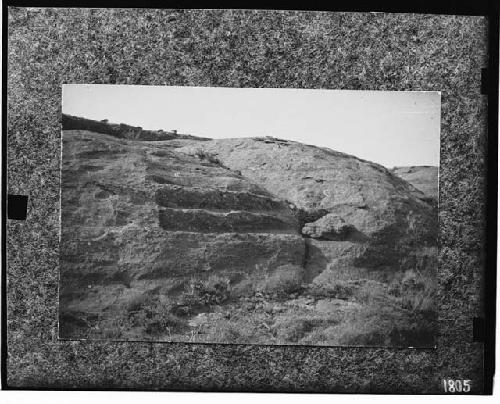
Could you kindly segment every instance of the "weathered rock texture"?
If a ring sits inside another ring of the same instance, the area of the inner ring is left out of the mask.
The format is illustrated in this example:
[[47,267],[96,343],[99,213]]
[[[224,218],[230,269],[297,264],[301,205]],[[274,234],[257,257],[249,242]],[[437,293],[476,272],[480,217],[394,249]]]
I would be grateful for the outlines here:
[[[304,243],[298,231],[298,222],[288,205],[246,178],[218,165],[176,152],[167,143],[127,140],[89,131],[65,130],[63,138],[61,261],[61,336],[70,337],[80,329],[87,331],[94,320],[99,324],[126,310],[130,300],[141,296],[162,295],[174,297],[194,278],[203,279],[213,275],[224,276],[237,286],[240,281],[258,282],[282,265],[291,264],[301,268],[304,258]],[[99,319],[89,318],[94,313]]]
[[395,167],[391,170],[394,174],[403,179],[424,193],[427,197],[432,198],[437,201],[438,199],[438,167],[432,166],[411,166],[407,167]]
[[[111,131],[112,135],[84,130],[64,130],[63,143],[60,317],[62,337],[186,340],[188,334],[204,342],[354,344],[433,344],[432,316],[412,303],[399,302],[403,307],[389,309],[386,326],[369,317],[374,325],[367,331],[362,319],[375,306],[371,303],[358,304],[372,294],[391,306],[391,292],[398,299],[408,277],[419,273],[419,282],[434,278],[437,216],[435,209],[424,194],[383,167],[342,153],[290,141],[268,138],[211,140],[179,137],[162,141],[140,141],[140,135],[125,139],[128,134]],[[431,303],[432,295],[422,296],[418,285],[413,289],[425,299],[425,308]],[[75,119],[97,131],[94,121]],[[316,303],[333,310],[316,309]],[[359,327],[351,336],[346,330]],[[418,329],[418,339],[409,330]],[[406,313],[408,303],[414,312]]]
[[[407,261],[422,248],[437,245],[437,211],[425,194],[380,165],[328,149],[270,137],[263,138],[223,139],[204,142],[185,141],[186,145],[176,150],[190,154],[199,153],[200,149],[219,160],[226,166],[241,173],[277,196],[293,204],[300,224],[302,234],[307,237],[308,251],[306,259],[306,276],[329,271],[334,273],[350,271],[353,275],[361,271],[394,272],[406,267]],[[314,242],[313,239],[325,240],[329,242]]]

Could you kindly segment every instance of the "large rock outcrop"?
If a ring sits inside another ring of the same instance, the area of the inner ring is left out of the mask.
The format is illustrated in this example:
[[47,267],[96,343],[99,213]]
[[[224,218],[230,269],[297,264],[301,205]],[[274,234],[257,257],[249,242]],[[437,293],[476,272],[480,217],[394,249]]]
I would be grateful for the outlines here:
[[378,273],[382,278],[385,272],[394,272],[403,267],[420,249],[437,245],[437,211],[426,195],[382,166],[337,151],[285,140],[266,137],[265,138],[221,139],[204,142],[186,141],[184,147],[177,149],[189,154],[204,152],[219,160],[226,166],[241,173],[273,194],[292,203],[295,207],[303,235],[309,238],[305,273],[318,275],[325,271],[336,273],[348,271],[354,274]]
[[60,337],[67,338],[281,344],[406,346],[433,346],[435,331],[434,288],[435,282],[437,213],[435,204],[418,189],[381,166],[332,150],[271,138],[209,140],[163,132],[149,141],[149,130],[74,118],[63,134],[60,306]]
[[[194,279],[202,280],[214,275],[223,277],[235,287],[240,283],[256,283],[284,265],[294,265],[299,273],[304,259],[304,243],[298,231],[298,223],[288,205],[248,179],[217,164],[175,152],[167,143],[127,140],[89,131],[65,130],[63,137],[61,259],[60,305],[63,318],[61,332],[62,337],[85,336],[92,324],[101,324],[125,313],[131,300],[152,295],[165,299],[173,299],[185,290]],[[74,323],[82,327],[69,327]],[[91,319],[93,312],[98,318]]]

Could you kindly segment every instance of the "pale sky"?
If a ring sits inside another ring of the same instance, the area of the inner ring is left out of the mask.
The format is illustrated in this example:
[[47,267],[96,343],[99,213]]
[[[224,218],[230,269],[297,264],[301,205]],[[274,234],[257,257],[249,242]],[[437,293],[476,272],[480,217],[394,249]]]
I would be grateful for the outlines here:
[[106,119],[114,123],[123,123],[148,129],[176,130],[181,133],[213,138],[232,138],[262,136],[270,136],[287,139],[329,148],[381,164],[387,167],[413,165],[439,165],[440,117],[440,92],[322,90],[259,88],[187,87],[116,85],[93,85],[69,84],[63,86],[63,113],[99,120]]

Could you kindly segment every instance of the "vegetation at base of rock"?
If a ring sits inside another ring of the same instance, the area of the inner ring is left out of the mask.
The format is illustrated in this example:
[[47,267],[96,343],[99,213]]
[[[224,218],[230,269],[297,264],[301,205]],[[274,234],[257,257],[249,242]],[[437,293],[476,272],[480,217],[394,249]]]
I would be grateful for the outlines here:
[[300,282],[294,267],[285,268],[265,278],[262,283],[243,296],[236,293],[228,278],[214,275],[203,278],[194,278],[186,284],[179,297],[139,295],[128,303],[126,316],[121,317],[115,316],[111,321],[104,319],[86,337],[118,339],[127,339],[134,335],[142,335],[144,339],[174,341],[182,336],[192,342],[256,343],[265,344],[410,346],[433,346],[437,316],[432,304],[436,286],[428,275],[409,270],[396,276],[389,283],[372,280],[339,280],[327,283],[306,285]]
[[411,270],[407,270],[400,280],[395,280],[389,284],[388,293],[390,295],[401,299],[401,307],[408,310],[422,314],[432,314],[435,308],[434,304],[436,291],[436,283],[435,283],[433,274],[422,275],[422,273]]
[[266,277],[257,288],[257,291],[270,294],[275,294],[278,296],[287,296],[292,293],[300,291],[302,287],[302,268],[292,265],[286,265],[280,267],[272,273],[266,276]]
[[[213,307],[210,312],[199,313],[192,318],[192,331],[191,340],[197,342],[208,342],[280,344],[327,345],[421,346],[433,346],[436,323],[435,311],[428,310],[428,299],[434,291],[425,278],[412,272],[407,272],[403,278],[393,281],[390,285],[375,281],[343,281],[325,286],[303,286],[300,291],[284,295],[256,292],[251,296],[233,299],[229,303]],[[388,292],[388,288],[405,290],[405,294],[396,296]]]
[[183,330],[186,326],[185,322],[170,312],[172,308],[171,304],[162,303],[157,296],[140,296],[139,298],[131,301],[128,310],[128,319],[132,327],[143,327],[145,332],[149,335],[157,335],[166,333],[172,333]]
[[221,304],[228,300],[230,293],[230,280],[227,278],[215,275],[211,275],[206,279],[191,279],[186,287],[186,291],[183,297],[191,301],[195,305],[202,305],[200,306]]

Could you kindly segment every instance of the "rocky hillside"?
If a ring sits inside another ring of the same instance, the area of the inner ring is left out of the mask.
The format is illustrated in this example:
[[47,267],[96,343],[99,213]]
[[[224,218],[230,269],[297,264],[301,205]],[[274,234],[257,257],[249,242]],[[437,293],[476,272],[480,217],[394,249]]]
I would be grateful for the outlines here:
[[395,175],[406,181],[422,192],[428,197],[438,201],[438,167],[432,166],[409,166],[407,167],[395,167],[391,170]]
[[91,123],[91,130],[65,129],[63,135],[60,321],[60,336],[67,338],[144,339],[174,341],[328,345],[432,346],[435,314],[433,303],[437,234],[437,210],[422,192],[380,165],[327,149],[274,138],[207,140],[170,133],[164,140],[147,141],[144,137],[119,134]]
[[306,273],[308,278],[323,282],[325,277],[337,276],[340,271],[347,271],[354,277],[377,273],[381,278],[387,273],[391,274],[410,261],[416,261],[419,249],[436,245],[437,231],[437,212],[423,193],[382,166],[340,152],[296,142],[266,137],[268,138],[223,139],[204,142],[188,141],[186,145],[178,150],[188,154],[206,152],[218,159],[226,166],[241,173],[277,196],[293,204],[300,223],[300,231],[306,239],[308,254],[306,261]]
[[299,276],[304,258],[304,244],[298,232],[297,220],[288,205],[248,179],[213,162],[175,152],[161,142],[137,142],[88,131],[66,130],[63,137],[61,261],[61,314],[63,318],[62,337],[81,332],[88,333],[93,324],[111,319],[126,310],[131,301],[153,296],[166,296],[173,299],[186,289],[189,282],[216,276],[229,280],[234,287],[257,283],[284,265],[296,269]]

